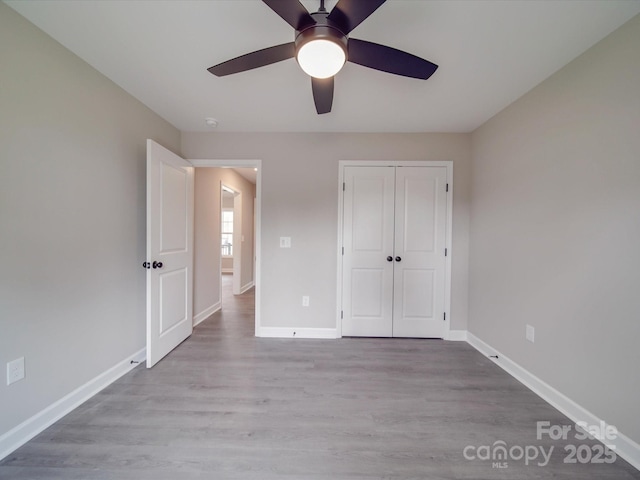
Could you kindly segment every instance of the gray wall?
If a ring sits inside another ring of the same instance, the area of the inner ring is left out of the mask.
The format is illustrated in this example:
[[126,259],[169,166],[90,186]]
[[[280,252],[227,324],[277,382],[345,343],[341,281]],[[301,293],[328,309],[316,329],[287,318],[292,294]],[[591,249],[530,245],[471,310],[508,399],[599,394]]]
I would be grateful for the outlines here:
[[[145,141],[148,137],[178,152],[180,132],[5,5],[0,2],[0,364],[3,368],[0,384],[0,435],[145,346],[145,273],[141,265],[145,257]],[[7,387],[4,378],[4,364],[23,355],[26,360],[26,379]]]
[[[640,326],[640,86],[640,17],[635,18],[472,133],[473,140],[469,331],[569,397],[640,443],[640,382],[638,377]],[[535,344],[525,341],[525,323],[535,327]]]
[[[337,270],[336,265],[338,206],[338,160],[452,160],[454,164],[454,207],[452,281],[452,329],[465,330],[467,325],[468,243],[470,162],[470,134],[326,134],[194,133],[182,132],[182,151],[187,158],[232,159],[262,159],[262,299],[261,324],[267,327],[284,327],[335,328]],[[279,236],[292,236],[292,249],[279,249]],[[311,307],[301,307],[301,295],[310,295]]]
[[[220,269],[221,251],[220,247],[221,215],[221,183],[241,193],[242,203],[242,214],[240,219],[234,218],[234,234],[240,221],[245,241],[240,243],[241,253],[241,267],[240,284],[241,288],[253,282],[253,253],[254,249],[253,218],[253,210],[255,194],[255,186],[231,169],[204,167],[195,169],[195,214],[194,237],[194,316],[196,317],[220,302]],[[228,258],[230,268],[234,267],[232,259]],[[233,207],[233,198],[230,205]],[[237,243],[234,248],[238,248]]]

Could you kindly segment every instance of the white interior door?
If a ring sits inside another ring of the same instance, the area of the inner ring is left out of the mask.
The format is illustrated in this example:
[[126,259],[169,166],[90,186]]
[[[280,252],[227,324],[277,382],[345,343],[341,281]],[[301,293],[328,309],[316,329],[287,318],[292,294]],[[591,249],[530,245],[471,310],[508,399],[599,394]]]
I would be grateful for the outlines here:
[[192,333],[192,281],[193,259],[194,170],[190,163],[151,140],[147,141],[147,368],[153,366]]
[[393,262],[386,259],[393,256],[395,167],[345,167],[344,173],[343,260],[343,311],[342,334],[346,336],[367,336],[388,337],[392,335]]
[[446,239],[446,167],[397,167],[396,175],[395,240],[393,323],[393,337],[421,337],[444,338],[444,325],[445,243]]
[[444,338],[445,334],[444,312],[445,308],[447,200],[447,166],[346,166],[344,170],[343,227],[342,335],[351,336]]

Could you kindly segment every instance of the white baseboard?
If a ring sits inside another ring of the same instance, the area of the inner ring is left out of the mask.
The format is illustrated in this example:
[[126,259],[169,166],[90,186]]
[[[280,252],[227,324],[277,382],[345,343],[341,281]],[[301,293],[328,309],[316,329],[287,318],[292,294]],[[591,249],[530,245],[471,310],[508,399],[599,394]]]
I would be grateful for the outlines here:
[[467,331],[465,330],[451,330],[445,335],[444,340],[453,341],[467,341]]
[[137,366],[146,359],[146,347],[110,368],[62,398],[7,432],[0,437],[0,460],[14,451],[90,398]]
[[[467,342],[485,356],[498,356],[491,360],[539,396],[575,422],[586,422],[586,424],[596,426],[603,425],[607,426],[606,422],[587,410],[510,359],[471,333],[467,331]],[[625,435],[618,431],[617,438],[613,440],[597,439],[610,447],[614,446],[617,454],[640,471],[640,445]]]
[[221,309],[221,302],[219,301],[204,310],[198,314],[194,316],[193,321],[193,326],[195,327],[211,315]]
[[241,287],[240,294],[242,294],[249,290],[250,289],[254,286],[254,282],[252,281],[245,285],[246,286]]
[[335,328],[306,328],[272,327],[261,327],[255,335],[259,337],[284,338],[294,338],[317,339],[334,339],[338,338],[337,331]]
[[615,443],[616,447],[616,453],[638,470],[640,470],[640,445],[622,433],[619,433]]

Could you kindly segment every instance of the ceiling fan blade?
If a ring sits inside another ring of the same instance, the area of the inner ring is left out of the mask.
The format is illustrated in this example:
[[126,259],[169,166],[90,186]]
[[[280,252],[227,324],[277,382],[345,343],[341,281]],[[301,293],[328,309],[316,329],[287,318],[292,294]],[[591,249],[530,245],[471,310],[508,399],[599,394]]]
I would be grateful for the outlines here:
[[305,27],[313,25],[316,23],[304,6],[297,0],[263,0],[264,3],[296,30],[301,30]]
[[387,0],[339,0],[327,18],[341,27],[343,33],[348,34],[385,2]]
[[438,65],[411,54],[386,46],[366,41],[350,38],[348,42],[348,61],[367,67],[397,75],[426,80],[437,70]]
[[330,77],[325,79],[319,79],[312,77],[312,87],[314,100],[317,112],[319,114],[329,113],[331,111],[334,91],[334,77]]
[[219,77],[241,72],[257,68],[295,57],[295,46],[293,42],[283,44],[255,51],[229,60],[208,68],[209,72]]

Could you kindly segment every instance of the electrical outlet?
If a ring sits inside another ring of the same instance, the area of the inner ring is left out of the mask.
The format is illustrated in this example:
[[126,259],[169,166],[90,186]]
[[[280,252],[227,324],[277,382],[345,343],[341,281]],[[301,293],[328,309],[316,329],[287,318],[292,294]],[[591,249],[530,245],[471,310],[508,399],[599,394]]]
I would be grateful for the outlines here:
[[308,307],[310,302],[310,297],[308,296],[303,296],[302,299],[302,306],[304,307]]
[[7,363],[7,385],[10,385],[16,382],[25,378],[25,366],[24,357],[22,357]]
[[535,331],[534,327],[530,325],[526,325],[526,339],[531,342],[534,343],[535,335]]

